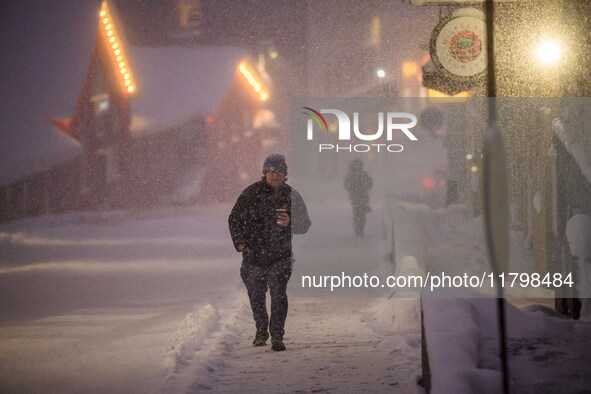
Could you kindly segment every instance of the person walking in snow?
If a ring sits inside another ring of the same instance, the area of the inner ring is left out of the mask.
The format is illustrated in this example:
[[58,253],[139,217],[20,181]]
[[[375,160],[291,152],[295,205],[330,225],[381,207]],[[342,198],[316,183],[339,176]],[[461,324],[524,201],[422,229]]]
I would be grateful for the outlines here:
[[[286,350],[283,341],[284,327],[288,309],[288,302],[286,290],[292,271],[293,260],[291,244],[293,234],[302,234],[307,232],[311,224],[305,204],[300,194],[287,183],[287,165],[285,157],[280,154],[269,154],[264,161],[262,179],[246,188],[239,197],[232,210],[228,220],[231,237],[235,248],[243,257],[240,273],[248,294],[256,328],[256,334],[253,342],[253,346],[264,346],[271,333],[272,350],[277,351]],[[269,320],[266,305],[266,293],[268,288],[271,296],[271,316]]]
[[364,170],[363,162],[359,159],[354,159],[350,164],[349,171],[345,179],[345,187],[348,192],[352,206],[353,212],[353,221],[355,237],[362,237],[364,234],[367,213],[371,211],[369,204],[369,190],[372,186],[372,178]]

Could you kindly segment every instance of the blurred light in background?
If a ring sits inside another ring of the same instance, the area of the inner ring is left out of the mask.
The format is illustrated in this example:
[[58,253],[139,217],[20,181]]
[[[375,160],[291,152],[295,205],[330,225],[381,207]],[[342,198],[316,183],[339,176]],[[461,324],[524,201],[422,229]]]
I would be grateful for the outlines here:
[[418,63],[413,61],[404,61],[402,64],[401,69],[402,77],[405,79],[415,78],[419,76],[420,76],[420,67]]
[[127,60],[120,47],[120,43],[121,39],[118,35],[116,29],[110,10],[106,1],[103,1],[101,6],[99,27],[107,44],[107,47],[111,47],[111,53],[113,57],[115,65],[119,70],[121,76],[120,81],[123,86],[125,91],[130,94],[134,92],[136,88],[134,80],[131,74],[131,71],[127,64]]
[[252,70],[250,69],[245,61],[244,61],[239,64],[238,69],[241,74],[242,74],[249,84],[254,90],[261,100],[262,101],[266,101],[269,97],[268,93],[264,88],[261,82],[257,78]]
[[551,66],[559,62],[562,57],[562,53],[560,44],[555,40],[550,39],[546,39],[539,44],[536,50],[536,54],[538,59],[542,64],[547,66]]
[[432,177],[426,176],[422,178],[422,185],[427,189],[431,189],[435,188],[436,184],[435,180]]

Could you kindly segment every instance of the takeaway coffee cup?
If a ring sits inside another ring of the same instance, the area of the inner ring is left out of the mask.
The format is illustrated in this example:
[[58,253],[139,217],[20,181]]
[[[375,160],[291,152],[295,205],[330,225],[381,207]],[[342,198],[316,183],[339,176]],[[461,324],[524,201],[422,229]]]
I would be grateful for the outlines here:
[[287,208],[277,208],[275,209],[276,213],[276,222],[277,224],[281,224],[282,223],[279,219],[279,217],[281,213],[285,213],[287,212]]

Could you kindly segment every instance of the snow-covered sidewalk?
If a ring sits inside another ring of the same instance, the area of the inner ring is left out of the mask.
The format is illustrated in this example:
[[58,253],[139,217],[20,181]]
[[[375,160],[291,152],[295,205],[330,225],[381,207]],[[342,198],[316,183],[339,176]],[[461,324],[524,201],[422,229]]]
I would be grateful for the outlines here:
[[[376,206],[375,213],[370,214],[366,238],[353,239],[349,205],[332,204],[330,208],[310,204],[309,208],[314,221],[310,234],[295,241],[296,262],[289,286],[290,303],[285,339],[287,350],[279,353],[271,351],[270,346],[253,348],[254,324],[244,291],[235,314],[222,318],[219,329],[195,355],[195,359],[205,360],[204,364],[197,363],[180,369],[169,381],[167,388],[172,391],[259,392],[287,393],[292,392],[413,392],[417,390],[416,381],[421,368],[418,300],[387,299],[391,291],[386,288],[339,288],[332,291],[324,287],[310,288],[302,287],[302,275],[337,275],[343,272],[347,275],[391,275],[393,267],[388,267],[380,258],[380,246],[382,237],[382,208]],[[413,228],[414,213],[400,211],[397,219],[406,230],[400,235],[416,233]],[[401,249],[416,254],[420,253],[421,244],[407,239]]]
[[[416,391],[412,378],[420,368],[420,337],[415,329],[398,334],[378,332],[372,328],[372,315],[368,310],[368,300],[350,298],[332,299],[314,298],[297,298],[290,305],[290,320],[286,337],[287,351],[279,353],[273,352],[269,347],[255,348],[251,346],[252,335],[237,337],[231,345],[231,352],[226,355],[223,369],[210,375],[213,391],[234,392],[270,392],[277,393],[300,392],[396,392],[407,393]],[[250,317],[246,312],[239,331],[252,332]]]

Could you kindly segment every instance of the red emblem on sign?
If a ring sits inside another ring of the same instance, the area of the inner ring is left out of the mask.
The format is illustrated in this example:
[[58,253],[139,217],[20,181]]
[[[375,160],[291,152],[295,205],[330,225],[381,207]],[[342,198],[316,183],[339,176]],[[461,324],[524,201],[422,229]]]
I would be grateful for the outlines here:
[[465,63],[472,61],[481,53],[481,41],[478,35],[471,31],[467,30],[462,31],[457,33],[451,38],[449,50],[452,57],[458,61]]

